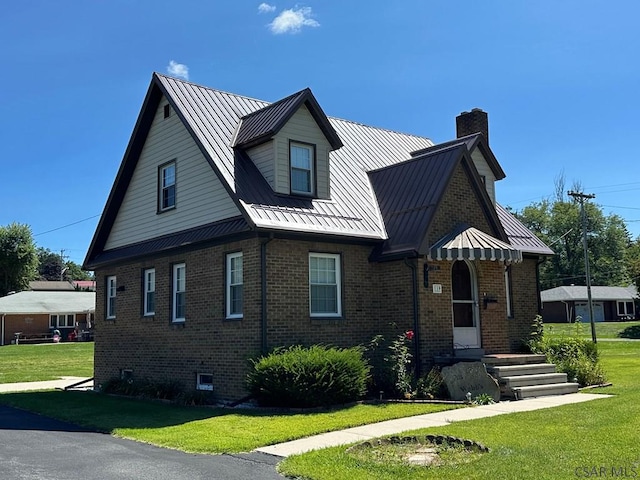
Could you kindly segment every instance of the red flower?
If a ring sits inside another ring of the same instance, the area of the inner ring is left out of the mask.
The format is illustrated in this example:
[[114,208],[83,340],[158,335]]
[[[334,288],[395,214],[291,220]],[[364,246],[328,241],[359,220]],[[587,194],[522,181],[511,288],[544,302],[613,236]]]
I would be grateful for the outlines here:
[[414,336],[414,334],[413,330],[407,330],[409,331],[405,332],[405,336],[408,340],[412,340]]

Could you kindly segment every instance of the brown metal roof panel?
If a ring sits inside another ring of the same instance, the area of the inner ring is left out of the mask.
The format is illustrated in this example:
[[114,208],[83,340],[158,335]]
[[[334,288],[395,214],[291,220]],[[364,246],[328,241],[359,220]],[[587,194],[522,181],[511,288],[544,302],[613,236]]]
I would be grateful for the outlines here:
[[495,208],[501,223],[508,237],[511,244],[519,248],[524,252],[545,255],[552,255],[555,253],[530,230],[512,214],[507,209],[496,203]]
[[458,145],[445,150],[429,154],[368,173],[374,188],[388,237],[378,255],[383,256],[391,252],[396,252],[403,246],[409,251],[418,251],[451,176],[461,157],[467,151],[464,146]]
[[115,249],[104,251],[89,261],[86,268],[95,268],[102,265],[126,259],[155,253],[189,245],[223,238],[240,233],[250,231],[249,226],[243,218],[239,217],[234,218],[222,221],[181,232],[152,239],[139,243]]

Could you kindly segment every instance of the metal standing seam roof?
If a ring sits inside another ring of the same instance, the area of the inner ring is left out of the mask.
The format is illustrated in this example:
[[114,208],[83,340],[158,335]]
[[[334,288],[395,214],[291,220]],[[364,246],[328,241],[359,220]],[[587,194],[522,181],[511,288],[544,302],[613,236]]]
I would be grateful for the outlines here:
[[95,292],[47,291],[24,291],[0,298],[0,315],[5,314],[38,314],[61,313],[89,313],[95,311]]
[[508,243],[502,241],[488,234],[468,225],[463,224],[453,231],[446,235],[432,246],[429,251],[428,260],[480,260],[503,261],[513,263],[517,263],[522,261],[522,252]]
[[183,119],[226,183],[229,190],[238,196],[242,208],[256,228],[312,233],[319,233],[379,240],[387,237],[366,171],[401,162],[410,158],[410,152],[434,145],[429,139],[367,126],[353,122],[327,117],[330,124],[343,144],[341,149],[330,152],[331,186],[331,200],[312,199],[308,201],[296,202],[268,197],[269,203],[254,203],[255,197],[245,189],[239,192],[236,180],[235,151],[231,146],[240,119],[258,110],[268,107],[268,103],[196,85],[155,73],[153,82],[158,82],[178,113]]
[[418,252],[430,225],[440,200],[461,157],[466,151],[465,145],[460,144],[411,160],[369,172],[369,176],[377,198],[388,236],[379,253],[380,257],[400,252]]
[[511,244],[518,247],[522,252],[543,255],[552,255],[555,253],[520,221],[506,209],[500,205],[496,204],[496,211]]
[[232,146],[237,147],[248,148],[268,140],[278,132],[303,104],[307,105],[308,109],[334,150],[340,148],[342,144],[340,139],[331,125],[309,88],[303,90],[242,117],[237,130]]
[[[243,226],[235,222],[230,231],[279,230],[300,233],[317,233],[368,240],[387,240],[388,234],[368,172],[411,160],[411,154],[435,146],[428,138],[372,127],[349,121],[325,116],[310,91],[306,89],[273,104],[197,85],[181,80],[154,73],[142,110],[85,261],[87,268],[109,262],[126,255],[140,255],[156,247],[171,248],[180,244],[180,234],[151,240],[115,251],[103,251],[105,242],[121,203],[155,112],[163,95],[168,99],[242,213],[244,221]],[[236,141],[253,142],[281,126],[282,119],[291,114],[294,105],[300,106],[302,101],[310,107],[310,111],[333,145],[337,139],[344,146],[329,153],[331,177],[331,200],[286,197],[275,193],[243,150],[232,146]],[[447,143],[468,146],[469,142],[477,144],[477,135]],[[186,240],[190,243],[204,240],[200,233]],[[206,234],[217,235],[219,229],[205,226]],[[395,227],[391,221],[390,228],[399,231],[405,227]],[[403,223],[406,228],[413,228],[408,221]],[[331,132],[336,133],[336,139],[330,140]],[[447,144],[434,150],[446,149]],[[415,228],[409,235],[418,234]],[[241,122],[249,121],[244,128]]]
[[[542,302],[573,301],[588,301],[587,286],[561,286],[546,290],[541,291],[541,298]],[[591,286],[592,300],[597,301],[630,301],[638,297],[637,292],[635,294],[627,287]]]

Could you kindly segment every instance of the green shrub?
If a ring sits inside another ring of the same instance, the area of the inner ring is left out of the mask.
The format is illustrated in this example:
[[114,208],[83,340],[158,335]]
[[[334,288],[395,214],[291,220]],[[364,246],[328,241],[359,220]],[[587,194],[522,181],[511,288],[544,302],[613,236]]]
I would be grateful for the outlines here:
[[531,342],[531,349],[533,353],[545,354],[548,362],[555,364],[558,371],[566,373],[569,381],[575,381],[582,386],[592,385],[604,383],[606,379],[599,361],[597,346],[592,341],[577,337],[568,337],[550,338],[544,336],[536,341]]
[[196,391],[186,391],[182,383],[175,380],[167,380],[158,382],[154,382],[144,379],[130,379],[112,378],[103,384],[102,389],[103,393],[145,398],[165,400],[185,405],[202,405],[215,403],[212,392]]
[[252,361],[253,368],[248,377],[248,388],[261,405],[283,407],[309,407],[326,406],[345,403],[357,400],[365,394],[370,372],[370,366],[363,356],[363,349],[358,347],[344,349],[315,345],[307,348],[296,346],[277,350],[270,354]]
[[418,379],[416,389],[416,397],[422,399],[443,399],[448,398],[448,393],[443,380],[440,369],[434,366],[427,374]]

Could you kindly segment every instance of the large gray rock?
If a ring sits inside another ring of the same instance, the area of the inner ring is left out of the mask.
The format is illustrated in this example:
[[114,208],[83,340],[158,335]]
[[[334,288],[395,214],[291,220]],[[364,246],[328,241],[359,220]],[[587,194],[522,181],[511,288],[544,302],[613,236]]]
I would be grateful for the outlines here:
[[449,392],[452,400],[466,400],[469,392],[472,400],[480,394],[487,394],[491,396],[496,403],[500,400],[500,388],[496,380],[487,373],[483,362],[460,362],[451,366],[442,368],[442,376]]

